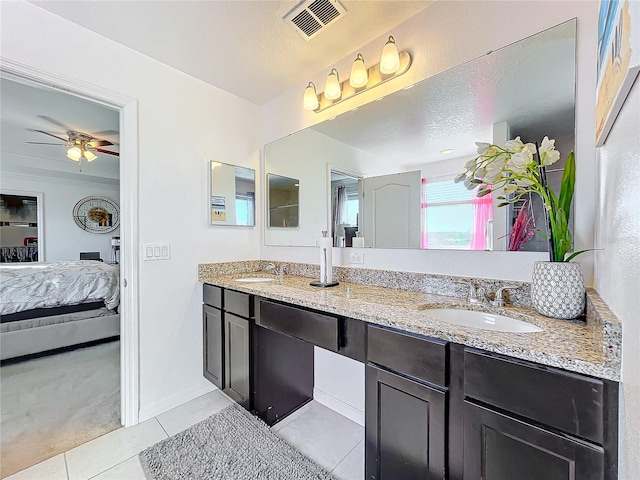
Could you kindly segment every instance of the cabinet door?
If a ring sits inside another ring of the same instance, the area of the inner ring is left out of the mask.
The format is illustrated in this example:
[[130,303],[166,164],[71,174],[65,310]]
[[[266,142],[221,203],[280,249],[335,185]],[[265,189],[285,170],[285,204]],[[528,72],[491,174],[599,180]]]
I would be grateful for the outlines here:
[[224,343],[225,385],[224,392],[244,407],[250,409],[250,321],[226,312],[224,318]]
[[446,392],[375,367],[366,365],[366,400],[365,423],[366,449],[366,479],[388,480],[407,479],[426,479],[433,480],[446,478],[445,455],[446,442],[445,429],[445,410]]
[[203,305],[203,376],[220,389],[224,389],[223,366],[223,332],[222,311],[207,305]]
[[559,435],[472,403],[465,401],[464,426],[464,480],[594,480],[604,479],[604,453],[602,448],[564,435]]
[[314,346],[309,343],[284,335],[256,325],[253,332],[254,336],[253,374],[253,408],[258,416],[269,425],[276,423],[309,401],[313,398],[314,376]]

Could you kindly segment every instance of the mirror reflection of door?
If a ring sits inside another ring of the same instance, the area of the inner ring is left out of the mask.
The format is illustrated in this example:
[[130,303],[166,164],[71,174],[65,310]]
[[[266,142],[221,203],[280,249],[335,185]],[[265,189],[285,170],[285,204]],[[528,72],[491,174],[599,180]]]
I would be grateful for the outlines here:
[[339,171],[331,170],[331,235],[334,240],[334,246],[339,247],[350,247],[355,246],[352,238],[363,235],[359,230],[359,224],[360,198],[362,194],[362,179],[354,175],[345,173]]
[[269,227],[274,228],[297,228],[299,225],[299,180],[282,176],[272,174],[268,174],[268,205]]
[[29,262],[36,262],[40,260],[39,243],[39,214],[38,210],[41,206],[41,195],[35,194],[8,194],[2,193],[0,197],[0,263]]
[[421,171],[408,172],[374,177],[364,178],[364,212],[363,226],[365,241],[365,246],[380,248],[420,248],[420,201]]

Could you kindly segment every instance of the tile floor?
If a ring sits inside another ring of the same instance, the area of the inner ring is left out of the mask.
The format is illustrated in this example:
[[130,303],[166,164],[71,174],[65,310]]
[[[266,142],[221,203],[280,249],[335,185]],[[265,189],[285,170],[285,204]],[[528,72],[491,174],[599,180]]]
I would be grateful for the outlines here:
[[[145,480],[137,455],[144,449],[201,421],[230,404],[231,400],[219,391],[215,391],[144,422],[134,427],[118,429],[6,478],[8,480]],[[362,480],[364,476],[364,428],[314,400],[272,428],[274,432],[342,480]]]

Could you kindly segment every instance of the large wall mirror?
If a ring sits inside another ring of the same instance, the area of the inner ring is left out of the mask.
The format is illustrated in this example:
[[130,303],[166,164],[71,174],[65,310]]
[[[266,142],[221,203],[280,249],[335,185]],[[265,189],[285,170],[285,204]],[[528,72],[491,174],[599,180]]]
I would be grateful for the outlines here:
[[250,226],[255,226],[255,173],[253,169],[212,161],[209,164],[209,221],[211,225]]
[[[323,229],[331,231],[336,246],[354,246],[353,237],[360,238],[355,244],[378,248],[508,250],[511,228],[521,208],[528,210],[537,229],[545,230],[541,210],[535,199],[510,207],[497,207],[497,199],[478,199],[461,185],[453,183],[453,177],[464,170],[465,162],[476,155],[475,141],[503,144],[506,140],[519,136],[526,142],[540,142],[545,135],[554,138],[562,159],[548,171],[549,183],[557,190],[562,174],[563,162],[575,142],[575,61],[576,23],[574,19],[422,81],[410,87],[264,146],[266,171],[297,179],[304,188],[299,191],[300,214],[298,230],[287,232],[265,232],[265,245],[313,246]],[[519,246],[519,250],[544,251],[548,247],[543,237],[537,234],[528,242]]]

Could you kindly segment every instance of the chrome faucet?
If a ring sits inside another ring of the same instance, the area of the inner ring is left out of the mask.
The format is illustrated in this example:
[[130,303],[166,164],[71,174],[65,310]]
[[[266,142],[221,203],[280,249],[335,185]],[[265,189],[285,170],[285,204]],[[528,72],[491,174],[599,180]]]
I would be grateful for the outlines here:
[[273,263],[269,263],[262,269],[265,271],[270,271],[273,275],[277,275],[282,278],[286,271],[287,264],[282,264],[278,267]]
[[473,281],[459,281],[458,283],[466,285],[469,287],[468,299],[467,300],[471,303],[477,304],[481,304],[486,303],[486,290],[482,287],[477,288]]
[[518,286],[505,286],[498,289],[495,294],[494,300],[490,302],[491,305],[497,307],[504,307],[505,303],[504,294],[503,295],[504,290],[512,290],[517,289],[520,287]]

